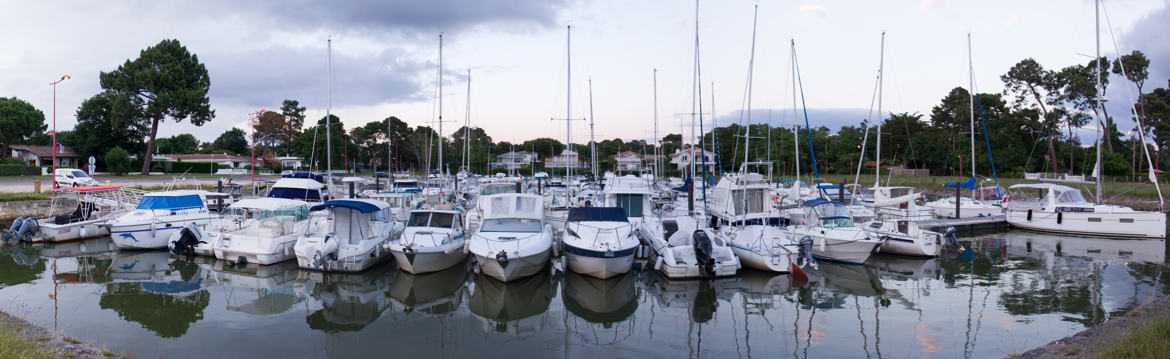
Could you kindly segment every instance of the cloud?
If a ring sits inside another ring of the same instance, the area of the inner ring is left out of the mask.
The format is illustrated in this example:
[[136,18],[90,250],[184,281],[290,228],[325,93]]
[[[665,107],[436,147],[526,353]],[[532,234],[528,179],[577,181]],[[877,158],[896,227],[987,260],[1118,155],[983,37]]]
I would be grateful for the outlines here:
[[936,8],[941,6],[943,2],[942,0],[923,0],[920,4],[920,8],[923,9],[927,9]]
[[[1170,86],[1167,82],[1170,77],[1170,42],[1165,41],[1166,24],[1170,22],[1170,4],[1152,12],[1142,19],[1135,23],[1131,29],[1120,36],[1119,43],[1120,53],[1129,53],[1134,50],[1141,50],[1150,61],[1149,78],[1146,82],[1143,91],[1148,91],[1158,87]],[[1103,48],[1112,50],[1111,42],[1108,38],[1109,34],[1103,28]]]
[[823,6],[815,5],[804,5],[799,8],[799,11],[803,13],[815,15],[821,17],[827,16],[827,10]]

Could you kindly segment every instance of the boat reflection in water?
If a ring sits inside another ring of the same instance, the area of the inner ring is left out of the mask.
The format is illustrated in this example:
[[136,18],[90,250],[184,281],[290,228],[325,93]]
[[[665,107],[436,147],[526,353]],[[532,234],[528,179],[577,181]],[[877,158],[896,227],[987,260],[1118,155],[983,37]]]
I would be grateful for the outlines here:
[[297,293],[293,287],[296,283],[298,271],[296,261],[285,261],[269,265],[260,265],[255,263],[235,264],[210,257],[191,257],[209,270],[211,280],[220,286],[240,288],[249,290],[228,290],[226,294],[228,304],[225,309],[234,312],[239,312],[259,316],[280,314],[288,311],[305,300],[304,296]]
[[565,308],[574,315],[590,323],[602,324],[603,328],[610,328],[616,323],[624,321],[634,313],[638,306],[638,290],[636,285],[637,277],[636,273],[626,273],[604,280],[567,271],[564,276],[563,300]]
[[475,277],[468,305],[471,312],[483,320],[485,332],[497,332],[520,336],[536,335],[544,326],[546,318],[541,315],[547,311],[551,302],[557,291],[556,284],[548,270],[540,270],[536,274],[507,282],[500,281],[481,273]]
[[174,259],[165,251],[117,251],[109,268],[111,282],[106,284],[98,303],[101,308],[114,310],[122,319],[139,323],[145,328],[164,338],[178,338],[186,333],[191,324],[203,319],[203,313],[210,303],[210,294],[206,289],[205,273],[198,263],[185,259]]
[[299,270],[296,289],[299,294],[314,298],[320,305],[316,308],[307,316],[306,321],[311,329],[329,332],[352,331],[359,331],[379,318],[391,305],[389,297],[385,294],[390,288],[399,272],[397,266],[385,264],[379,264],[361,273],[334,273]]
[[468,275],[468,261],[440,271],[416,275],[405,272],[398,273],[396,279],[389,289],[389,296],[401,307],[403,312],[420,312],[430,314],[442,314],[454,312],[460,306],[466,294],[465,287]]

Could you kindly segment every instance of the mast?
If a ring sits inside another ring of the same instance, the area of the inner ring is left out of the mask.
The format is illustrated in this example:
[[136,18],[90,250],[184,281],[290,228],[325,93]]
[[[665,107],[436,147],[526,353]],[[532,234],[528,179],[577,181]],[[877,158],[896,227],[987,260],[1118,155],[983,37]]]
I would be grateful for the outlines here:
[[[567,25],[566,58],[567,64],[566,85],[567,83],[566,92],[566,157],[565,161],[566,169],[566,175],[565,180],[567,185],[569,183],[571,175],[571,169],[572,165],[569,162],[569,158],[568,154],[571,153],[571,67],[571,25]],[[566,191],[566,196],[568,196],[568,191]]]
[[[745,156],[743,165],[741,167],[741,180],[746,177],[748,165],[748,158],[751,152],[749,147],[751,135],[750,132],[751,121],[753,77],[754,69],[754,61],[756,38],[756,32],[758,17],[758,5],[754,5],[753,26],[751,46],[751,50],[749,59],[747,87],[747,112],[744,139],[745,141]],[[741,227],[746,224],[746,217],[749,209],[748,202],[747,186],[743,187],[743,219],[740,223]]]
[[712,81],[710,86],[711,102],[711,108],[710,112],[713,124],[712,125],[712,151],[715,156],[715,175],[717,179],[721,174],[721,158],[718,144],[717,125],[717,116],[714,107],[715,102],[714,89],[714,82]]
[[658,114],[657,91],[657,84],[656,77],[658,71],[655,67],[653,70],[653,101],[654,99],[653,107],[654,111],[653,115],[654,123],[655,152],[654,163],[654,175],[656,179],[660,176],[661,171],[660,164],[660,158],[663,153],[660,140],[658,133]]
[[331,150],[331,123],[332,87],[331,48],[331,36],[327,40],[327,62],[328,84],[328,99],[326,121],[325,125],[326,129],[326,136],[327,142],[326,146],[327,152],[326,159],[327,157],[327,191],[331,192],[333,181],[332,183]]
[[467,72],[468,79],[467,84],[467,101],[465,110],[466,112],[465,120],[464,145],[463,169],[470,176],[470,149],[469,145],[470,141],[470,121],[471,77],[471,69],[468,67]]
[[[1099,108],[1104,106],[1102,97],[1104,90],[1102,87],[1103,80],[1102,75],[1102,67],[1100,49],[1100,4],[1098,0],[1095,3],[1096,66],[1096,73],[1097,77],[1096,86],[1097,93],[1096,100],[1096,104]],[[1098,124],[1096,134],[1096,168],[1094,169],[1096,186],[1095,197],[1097,203],[1102,204],[1102,170],[1101,163],[1102,159],[1101,146],[1101,136],[1102,132],[1101,128],[1100,109],[1095,108],[1094,114],[1097,118]],[[1112,129],[1104,129],[1108,132]],[[1155,170],[1150,168],[1151,173]]]
[[794,145],[795,161],[794,159],[795,171],[795,179],[800,180],[800,167],[799,162],[800,158],[799,153],[799,133],[797,105],[797,81],[795,61],[796,61],[794,38],[791,42],[792,90],[793,102],[793,123]]
[[881,146],[881,140],[882,136],[881,129],[884,117],[882,110],[882,95],[884,76],[884,51],[885,31],[883,31],[881,38],[881,45],[878,76],[879,80],[878,91],[878,101],[877,108],[878,120],[876,124],[876,140],[875,173],[875,187],[880,186]]
[[594,136],[594,120],[592,96],[592,87],[591,76],[588,80],[589,96],[589,111],[590,115],[589,119],[590,123],[590,138],[591,160],[592,174],[596,182],[598,179],[598,167],[596,153],[596,144]]
[[438,95],[438,112],[439,132],[436,134],[438,138],[438,166],[437,166],[440,178],[443,178],[445,169],[443,163],[443,114],[443,101],[442,103],[443,95],[442,89],[443,79],[443,73],[442,38],[442,34],[440,31],[439,38],[439,66]]
[[[974,128],[975,107],[974,98],[975,94],[973,68],[973,63],[971,47],[971,34],[968,32],[968,47],[969,69],[969,87],[970,133],[971,155],[970,159],[971,165],[971,177],[976,178],[975,149],[975,126]],[[975,198],[976,194],[974,184],[972,184],[972,198]],[[957,197],[955,201],[959,201]]]

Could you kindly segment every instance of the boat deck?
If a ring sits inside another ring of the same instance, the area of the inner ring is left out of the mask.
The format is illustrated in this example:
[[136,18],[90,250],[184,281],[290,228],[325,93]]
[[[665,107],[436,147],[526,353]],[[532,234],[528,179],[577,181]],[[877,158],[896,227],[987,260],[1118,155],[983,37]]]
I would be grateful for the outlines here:
[[971,236],[981,234],[1006,231],[1008,227],[1006,220],[1006,215],[997,215],[997,216],[963,218],[943,218],[930,220],[921,222],[920,226],[926,229],[941,231],[949,227],[955,227],[959,236]]

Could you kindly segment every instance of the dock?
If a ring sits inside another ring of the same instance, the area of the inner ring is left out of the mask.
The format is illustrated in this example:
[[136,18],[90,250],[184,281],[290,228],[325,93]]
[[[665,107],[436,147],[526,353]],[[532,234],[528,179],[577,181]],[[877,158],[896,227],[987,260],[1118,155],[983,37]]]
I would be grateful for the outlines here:
[[999,215],[995,216],[978,217],[962,218],[943,218],[930,220],[921,222],[920,226],[926,229],[938,231],[942,231],[949,227],[954,227],[958,236],[966,237],[981,234],[1001,232],[1005,231],[1009,228],[1006,219],[1006,215]]

